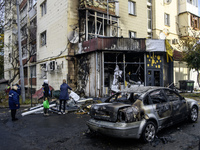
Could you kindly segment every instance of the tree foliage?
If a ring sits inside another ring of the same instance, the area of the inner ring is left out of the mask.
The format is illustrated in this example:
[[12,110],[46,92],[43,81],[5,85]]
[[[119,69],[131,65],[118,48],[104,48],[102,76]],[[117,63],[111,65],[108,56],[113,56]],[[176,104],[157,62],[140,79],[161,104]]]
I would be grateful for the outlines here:
[[186,41],[185,44],[185,45],[188,49],[187,50],[183,52],[183,61],[185,61],[186,62],[189,69],[194,69],[197,73],[197,82],[199,86],[199,79],[200,63],[200,45],[196,43],[198,42],[197,41],[193,41],[193,42]]

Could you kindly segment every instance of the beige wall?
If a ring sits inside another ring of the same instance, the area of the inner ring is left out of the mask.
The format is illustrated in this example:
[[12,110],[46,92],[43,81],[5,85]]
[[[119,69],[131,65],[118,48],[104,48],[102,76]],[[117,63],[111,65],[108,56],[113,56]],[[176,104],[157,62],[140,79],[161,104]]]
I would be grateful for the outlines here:
[[[166,29],[170,32],[168,33],[170,34],[166,35],[166,39],[169,39],[178,38],[178,24],[177,26],[178,20],[177,16],[178,14],[178,1],[171,1],[171,3],[167,4],[166,4],[162,1],[153,1],[153,7],[152,5],[153,13],[153,38],[158,39],[160,38],[160,33],[164,31]],[[170,15],[170,26],[166,26],[164,22],[164,14],[166,13]]]
[[136,16],[130,15],[129,16],[128,9],[128,0],[119,0],[119,13],[120,19],[119,17],[120,22],[119,26],[121,27],[121,32],[120,36],[127,37],[129,37],[129,30],[132,31],[136,32],[137,38],[146,38],[147,36],[147,1],[135,0],[132,1],[136,3]]
[[[41,10],[40,6],[45,1],[41,0],[37,0],[37,25],[38,23],[37,30],[37,61],[41,61],[45,59],[45,60],[48,64],[51,60],[47,58],[55,58],[55,59],[59,65],[63,63],[63,67],[60,72],[52,71],[47,71],[47,79],[49,80],[49,84],[56,90],[59,90],[60,85],[62,82],[62,80],[67,78],[68,70],[68,62],[66,58],[65,57],[61,58],[56,57],[59,56],[64,56],[68,55],[69,50],[67,46],[68,44],[68,31],[73,30],[68,27],[78,20],[77,17],[78,12],[77,14],[78,9],[73,9],[73,6],[77,5],[77,0],[71,1],[65,1],[61,0],[53,1],[47,1],[47,13],[43,16],[41,16]],[[40,79],[41,73],[40,63],[37,66],[37,89],[41,88],[44,79]],[[40,42],[40,34],[45,31],[46,31],[47,38],[46,45],[41,47]],[[61,55],[59,54],[63,52]]]

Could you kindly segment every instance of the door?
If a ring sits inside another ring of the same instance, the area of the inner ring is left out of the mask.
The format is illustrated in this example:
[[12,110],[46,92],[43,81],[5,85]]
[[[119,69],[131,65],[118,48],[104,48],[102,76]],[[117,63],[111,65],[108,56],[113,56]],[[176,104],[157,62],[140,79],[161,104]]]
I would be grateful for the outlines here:
[[154,106],[154,111],[156,115],[160,125],[163,126],[168,126],[171,122],[172,121],[171,117],[172,113],[172,109],[170,104],[167,100],[162,90],[156,90],[152,92],[149,95],[150,99]]
[[148,69],[147,72],[147,86],[161,86],[161,71],[159,70],[152,69]]
[[186,114],[187,109],[186,100],[184,99],[178,94],[172,90],[165,89],[164,92],[168,100],[171,104],[172,108],[172,118],[173,122],[179,122],[183,120],[184,118],[185,120]]

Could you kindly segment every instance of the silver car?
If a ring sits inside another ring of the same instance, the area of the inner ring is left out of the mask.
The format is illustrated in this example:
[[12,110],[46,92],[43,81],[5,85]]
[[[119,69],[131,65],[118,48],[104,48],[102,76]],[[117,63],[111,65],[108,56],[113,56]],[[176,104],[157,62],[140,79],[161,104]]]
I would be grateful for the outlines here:
[[188,119],[192,122],[196,122],[198,119],[198,115],[199,107],[197,101],[183,97],[176,92],[168,88],[160,87],[150,87],[139,87],[118,92],[107,99],[102,103],[97,104],[93,104],[90,111],[91,119],[87,123],[90,130],[114,137],[127,138],[135,138],[137,139],[142,138],[145,142],[149,142],[153,141],[157,132],[161,129],[182,121]]

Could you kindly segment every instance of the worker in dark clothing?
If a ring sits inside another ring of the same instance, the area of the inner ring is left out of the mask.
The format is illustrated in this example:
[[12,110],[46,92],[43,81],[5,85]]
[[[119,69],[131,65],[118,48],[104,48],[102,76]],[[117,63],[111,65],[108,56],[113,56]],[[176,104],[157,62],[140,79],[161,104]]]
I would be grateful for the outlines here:
[[67,84],[65,79],[63,79],[63,83],[60,87],[60,92],[59,101],[60,99],[59,113],[57,114],[61,114],[61,107],[63,102],[63,114],[65,114],[65,111],[66,101],[70,99],[69,98],[68,89],[72,90],[71,87],[70,88],[68,84]]
[[[49,101],[50,91],[48,83],[48,80],[44,80],[44,82],[42,86],[44,97],[43,95],[44,98],[44,102],[45,100]],[[48,116],[49,115],[48,112],[49,109],[48,108],[44,108],[44,116]]]
[[20,90],[18,90],[18,86],[16,85],[14,85],[10,91],[9,94],[9,108],[11,109],[11,113],[12,121],[15,121],[19,119],[15,117],[16,115],[16,110],[20,108],[19,97],[20,94],[19,93]]

